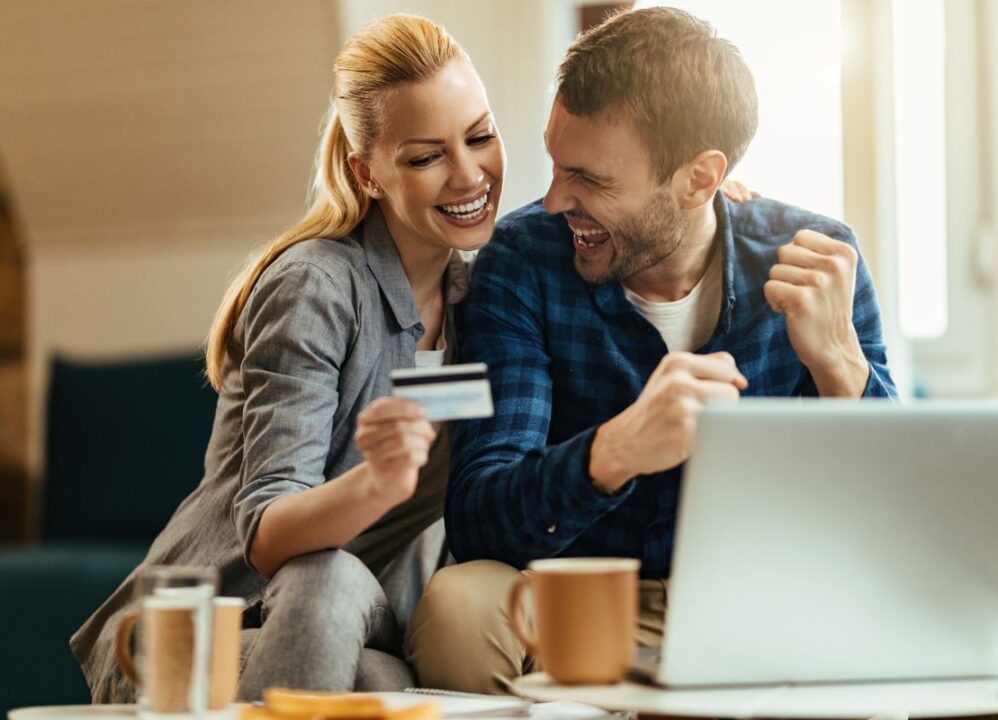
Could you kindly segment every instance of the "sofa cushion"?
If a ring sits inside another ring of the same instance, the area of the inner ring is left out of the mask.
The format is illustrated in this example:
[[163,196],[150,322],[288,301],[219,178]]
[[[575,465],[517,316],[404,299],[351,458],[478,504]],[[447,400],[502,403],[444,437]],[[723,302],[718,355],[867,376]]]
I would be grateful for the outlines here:
[[0,548],[0,618],[4,625],[0,657],[0,718],[11,708],[31,705],[90,703],[90,695],[79,666],[69,649],[68,638],[114,590],[143,557],[146,550],[144,545],[98,545],[81,542],[70,545],[48,544]]
[[48,405],[46,461],[43,514],[43,536],[48,539],[73,538],[128,540],[149,543],[162,528],[182,499],[200,482],[217,396],[203,377],[203,359],[186,356],[160,359],[97,363],[56,358],[52,363]]

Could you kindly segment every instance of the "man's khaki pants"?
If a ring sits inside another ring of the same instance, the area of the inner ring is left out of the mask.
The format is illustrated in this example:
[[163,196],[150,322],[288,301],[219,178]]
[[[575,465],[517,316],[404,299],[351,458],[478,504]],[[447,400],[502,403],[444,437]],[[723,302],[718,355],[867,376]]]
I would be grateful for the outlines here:
[[[509,683],[521,675],[540,669],[539,664],[530,656],[509,627],[507,603],[511,588],[520,577],[520,572],[505,564],[489,560],[480,560],[443,568],[434,575],[412,617],[410,629],[410,658],[422,686],[477,693],[502,694],[509,692]],[[667,594],[667,580],[641,580],[639,584],[639,620],[636,640],[640,646],[659,646],[662,642]]]

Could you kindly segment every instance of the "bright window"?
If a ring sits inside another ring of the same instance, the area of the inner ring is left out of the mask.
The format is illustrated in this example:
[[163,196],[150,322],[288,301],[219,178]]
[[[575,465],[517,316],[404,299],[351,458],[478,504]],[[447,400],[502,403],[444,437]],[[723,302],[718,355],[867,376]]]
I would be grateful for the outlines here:
[[899,317],[902,333],[911,338],[939,337],[947,327],[946,239],[947,230],[946,205],[944,8],[942,0],[897,0],[892,3],[894,140]]
[[842,130],[841,87],[842,49],[840,0],[769,0],[765,3],[749,3],[742,0],[674,0],[667,2],[637,2],[636,6],[668,5],[678,7],[713,24],[720,36],[732,41],[741,51],[755,78],[760,107],[758,134],[741,162],[731,175],[764,195],[839,219],[843,210]]

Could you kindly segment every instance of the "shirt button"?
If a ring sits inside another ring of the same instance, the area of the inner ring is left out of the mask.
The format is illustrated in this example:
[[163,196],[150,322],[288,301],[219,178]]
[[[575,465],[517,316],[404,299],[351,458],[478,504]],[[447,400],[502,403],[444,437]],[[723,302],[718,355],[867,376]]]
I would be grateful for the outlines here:
[[547,534],[551,534],[555,533],[556,529],[556,525],[551,525],[551,526],[547,528]]

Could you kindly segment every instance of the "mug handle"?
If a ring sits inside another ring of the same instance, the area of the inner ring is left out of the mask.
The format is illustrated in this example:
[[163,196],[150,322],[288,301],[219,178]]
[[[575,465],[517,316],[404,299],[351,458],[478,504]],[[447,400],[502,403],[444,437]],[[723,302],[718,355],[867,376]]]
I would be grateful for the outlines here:
[[115,647],[115,654],[118,665],[124,676],[132,683],[137,686],[139,682],[131,649],[131,633],[138,616],[136,612],[130,611],[123,615],[116,632]]
[[530,581],[530,575],[523,575],[512,588],[509,595],[508,605],[509,619],[510,626],[514,634],[530,653],[536,657],[538,653],[538,642],[536,638],[528,634],[521,623],[521,619],[523,614],[522,601],[523,592],[527,589]]

